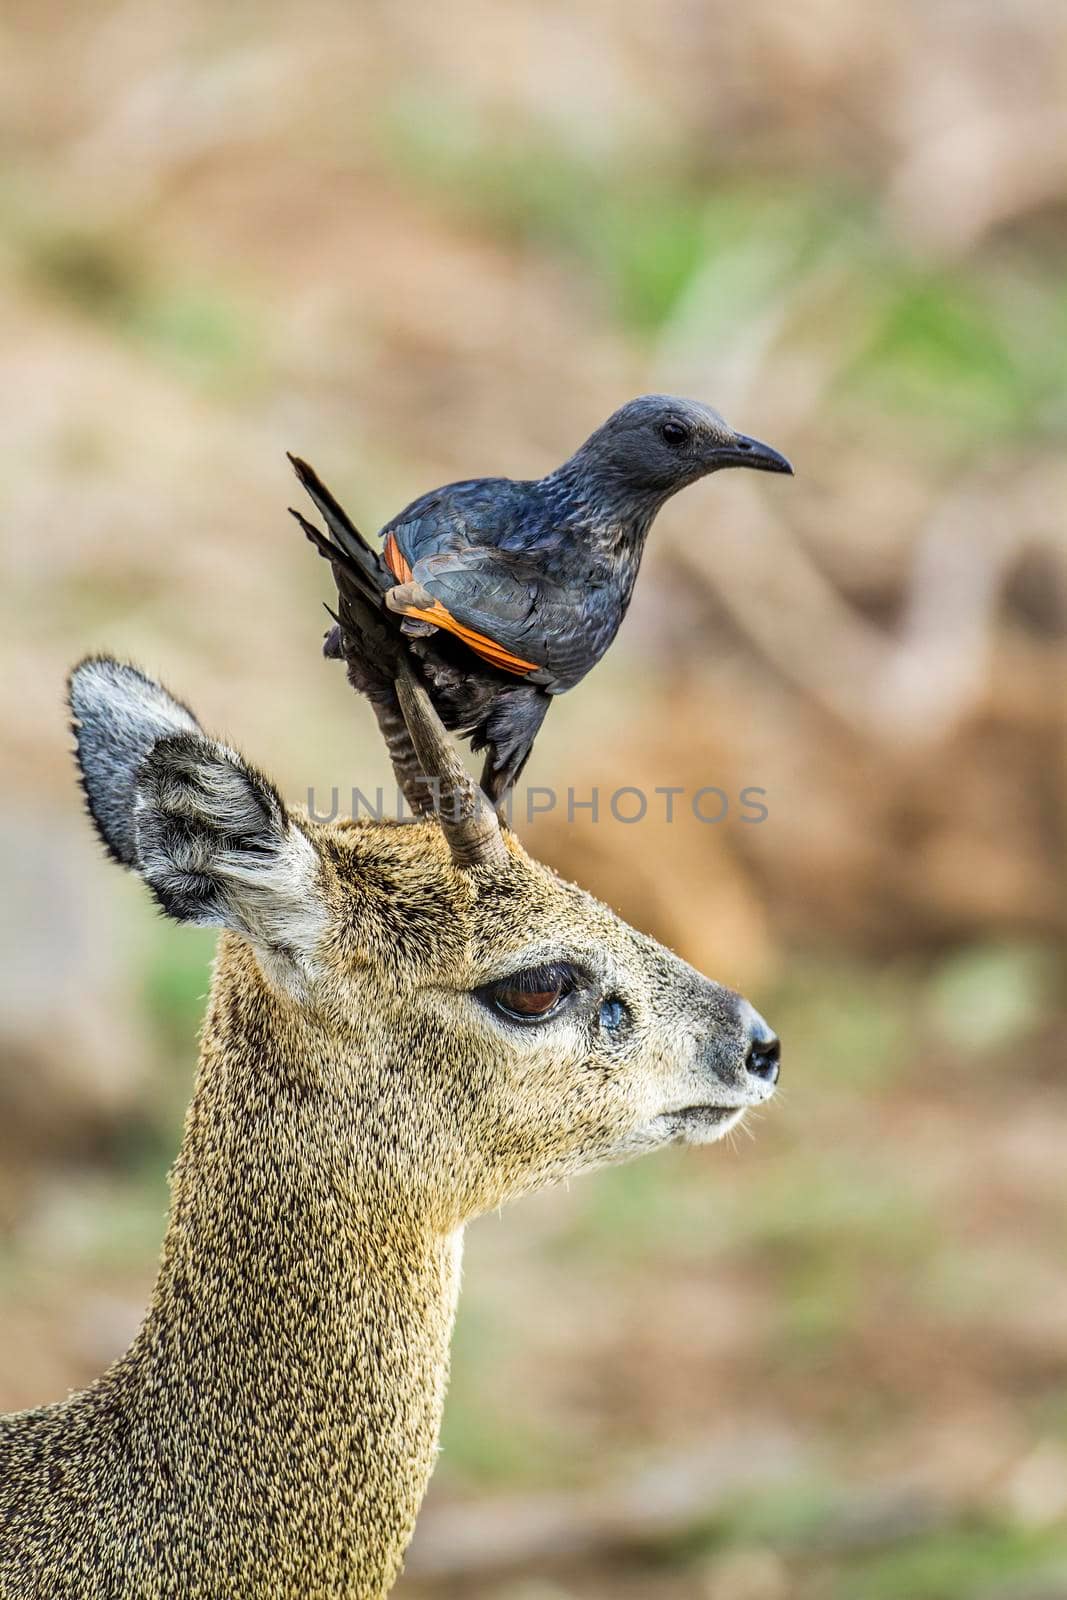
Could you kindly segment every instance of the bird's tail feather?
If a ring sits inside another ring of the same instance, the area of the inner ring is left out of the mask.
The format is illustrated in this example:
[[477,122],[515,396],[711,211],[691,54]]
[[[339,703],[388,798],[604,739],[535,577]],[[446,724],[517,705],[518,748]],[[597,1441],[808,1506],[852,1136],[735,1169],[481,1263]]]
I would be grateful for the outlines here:
[[333,567],[339,590],[342,594],[350,587],[381,610],[383,590],[376,581],[373,572],[369,572],[363,562],[353,558],[335,544],[331,538],[294,508],[290,507],[289,511],[320,555],[330,562]]
[[380,604],[382,597],[395,580],[387,571],[381,558],[355,526],[347,514],[310,466],[298,457],[290,454],[289,458],[299,480],[327,524],[329,538],[294,509],[290,511],[320,553],[356,582],[366,597]]

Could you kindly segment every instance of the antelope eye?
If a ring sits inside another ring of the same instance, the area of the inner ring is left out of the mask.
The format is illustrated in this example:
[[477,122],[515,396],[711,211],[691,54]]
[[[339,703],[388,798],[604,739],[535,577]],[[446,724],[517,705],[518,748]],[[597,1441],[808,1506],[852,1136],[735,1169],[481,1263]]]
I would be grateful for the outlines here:
[[690,439],[690,429],[681,422],[672,420],[664,423],[661,428],[661,435],[666,442],[673,446],[681,446]]
[[479,993],[497,1012],[511,1020],[527,1023],[544,1021],[555,1015],[579,985],[579,974],[569,963],[556,963],[523,970],[488,986]]

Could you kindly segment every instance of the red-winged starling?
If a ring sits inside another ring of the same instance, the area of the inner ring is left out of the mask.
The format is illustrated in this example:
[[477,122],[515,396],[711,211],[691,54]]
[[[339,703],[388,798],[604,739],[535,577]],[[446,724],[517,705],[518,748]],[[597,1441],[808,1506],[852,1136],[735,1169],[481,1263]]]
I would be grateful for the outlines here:
[[487,750],[481,785],[498,804],[521,773],[552,697],[575,687],[611,645],[629,605],[648,530],[665,501],[688,484],[728,466],[792,474],[788,460],[766,444],[734,431],[714,410],[698,402],[664,395],[645,395],[619,408],[561,467],[537,480],[482,478],[445,485],[418,498],[382,529],[382,553],[372,549],[308,464],[291,456],[296,473],[327,524],[328,536],[293,510],[308,537],[332,564],[339,594],[337,620],[323,647],[327,656],[347,658],[351,681],[380,706],[392,695],[397,651],[404,649],[417,662],[445,726],[470,738],[474,750]]

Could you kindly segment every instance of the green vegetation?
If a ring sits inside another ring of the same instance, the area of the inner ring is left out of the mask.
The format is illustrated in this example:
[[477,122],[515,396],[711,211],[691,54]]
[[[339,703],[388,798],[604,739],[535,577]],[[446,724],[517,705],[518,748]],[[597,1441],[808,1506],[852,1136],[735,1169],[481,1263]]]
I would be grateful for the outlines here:
[[930,1020],[941,1036],[967,1056],[989,1056],[1029,1037],[1054,1015],[1059,972],[1056,954],[1049,947],[1030,943],[1004,941],[960,949],[947,956],[930,982],[928,1003]]
[[[910,1542],[904,1547],[846,1564],[833,1589],[834,1600],[945,1600],[975,1600],[1018,1593],[1051,1595],[1061,1592],[1067,1577],[1067,1536],[1062,1529],[1032,1531],[988,1525],[964,1526]],[[1010,1588],[1012,1580],[1026,1579],[1026,1591]]]
[[686,332],[709,348],[729,347],[735,330],[767,315],[776,326],[783,314],[794,317],[799,333],[818,339],[821,358],[837,350],[831,403],[854,420],[857,406],[882,419],[926,428],[916,448],[950,457],[997,439],[1062,426],[1062,371],[1058,353],[1067,337],[1067,296],[1021,275],[1018,296],[1010,292],[1010,270],[996,274],[968,261],[955,270],[934,270],[911,257],[868,202],[839,184],[695,171],[680,148],[618,152],[609,163],[584,155],[533,129],[508,137],[481,125],[470,107],[423,95],[395,100],[382,150],[413,186],[437,204],[517,245],[539,247],[567,258],[607,295],[606,313],[638,341],[656,336],[686,307]]
[[141,993],[144,1010],[160,1051],[169,1059],[185,1058],[190,1068],[195,1059],[196,1043],[203,1016],[210,980],[210,970],[218,937],[216,929],[177,927],[157,917],[148,925],[142,947]]
[[262,338],[237,284],[230,288],[170,270],[145,256],[134,236],[114,228],[69,221],[62,213],[54,216],[42,199],[10,190],[0,190],[0,233],[13,246],[26,283],[60,304],[110,328],[183,379],[214,389],[247,388],[258,376]]

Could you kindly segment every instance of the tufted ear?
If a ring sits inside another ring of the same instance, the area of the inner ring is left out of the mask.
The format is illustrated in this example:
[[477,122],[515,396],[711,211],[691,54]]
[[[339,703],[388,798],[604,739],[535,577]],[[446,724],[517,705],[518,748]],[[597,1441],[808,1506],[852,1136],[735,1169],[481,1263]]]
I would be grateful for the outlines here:
[[248,938],[261,954],[307,962],[323,927],[318,853],[305,832],[290,817],[275,787],[232,749],[205,736],[191,711],[135,669],[107,658],[93,658],[77,667],[70,680],[70,703],[75,722],[77,758],[90,812],[110,853],[142,877],[165,912],[181,922],[228,927]]
[[76,743],[76,759],[90,814],[102,840],[112,857],[124,866],[136,865],[133,814],[135,779],[142,763],[157,740],[180,732],[200,733],[200,724],[186,706],[132,666],[108,657],[90,657],[79,664],[70,675],[68,694]]

